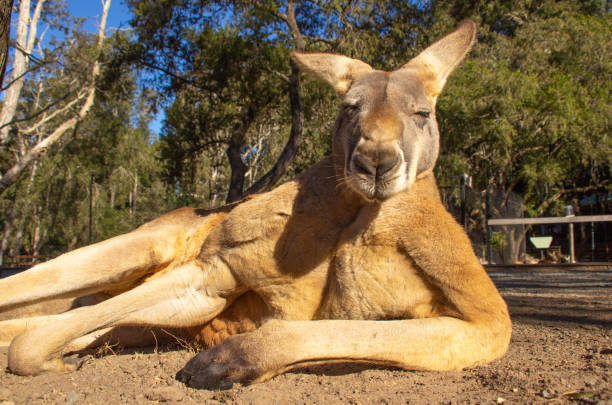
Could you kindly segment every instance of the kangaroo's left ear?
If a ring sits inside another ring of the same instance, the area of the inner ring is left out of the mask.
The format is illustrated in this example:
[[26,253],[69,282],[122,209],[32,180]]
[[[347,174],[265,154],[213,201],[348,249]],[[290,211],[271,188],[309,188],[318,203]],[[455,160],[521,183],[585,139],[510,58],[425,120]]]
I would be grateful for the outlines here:
[[302,71],[308,72],[331,85],[339,96],[343,97],[350,88],[354,81],[373,70],[374,69],[364,62],[344,56],[340,55],[321,53],[303,53],[293,51],[290,56]]
[[477,27],[473,21],[467,19],[460,22],[454,31],[436,42],[424,50],[424,51],[404,65],[400,70],[407,69],[415,72],[423,81],[428,96],[432,99],[434,103],[444,86],[448,77],[452,72],[465,57],[475,42]]

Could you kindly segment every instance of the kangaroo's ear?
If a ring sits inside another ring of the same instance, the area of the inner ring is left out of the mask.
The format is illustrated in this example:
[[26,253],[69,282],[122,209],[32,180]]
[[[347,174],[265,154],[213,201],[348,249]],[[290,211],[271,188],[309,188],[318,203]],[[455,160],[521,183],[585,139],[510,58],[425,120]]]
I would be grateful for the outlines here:
[[434,102],[442,90],[448,77],[456,67],[464,58],[475,42],[477,27],[473,21],[467,19],[460,22],[454,31],[436,42],[406,64],[401,68],[415,71],[419,77],[423,80],[427,94]]
[[355,80],[374,69],[367,64],[358,60],[339,55],[320,53],[310,53],[292,52],[291,57],[301,70],[312,74],[318,78],[330,84],[341,98],[344,96]]

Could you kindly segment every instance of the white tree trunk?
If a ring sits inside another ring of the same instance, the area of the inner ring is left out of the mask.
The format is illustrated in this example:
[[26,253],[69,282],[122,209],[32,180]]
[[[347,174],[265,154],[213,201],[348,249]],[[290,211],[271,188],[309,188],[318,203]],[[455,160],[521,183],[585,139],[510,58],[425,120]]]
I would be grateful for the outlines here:
[[[89,82],[78,95],[77,98],[81,98],[86,95],[84,102],[75,116],[65,121],[48,136],[39,142],[22,156],[19,159],[15,164],[0,177],[0,194],[2,194],[8,187],[14,183],[28,165],[40,158],[50,146],[57,142],[65,133],[71,129],[81,120],[86,116],[94,102],[95,94],[95,81],[100,72],[100,63],[97,58],[93,65]],[[104,0],[103,5],[103,12],[98,33],[97,50],[101,52],[105,34],[105,28],[111,0]]]
[[45,0],[39,0],[30,19],[30,0],[21,0],[19,14],[17,32],[17,37],[14,55],[13,68],[13,73],[11,78],[11,82],[5,93],[5,98],[0,115],[0,150],[5,143],[9,140],[9,136],[10,125],[8,125],[14,118],[20,95],[25,79],[25,74],[28,68],[29,62],[29,58],[35,43],[38,23]]
[[15,211],[17,203],[14,200],[10,211],[4,222],[3,231],[3,236],[0,242],[0,265],[4,264],[4,255],[8,248],[9,244],[9,240],[13,227],[15,216]]

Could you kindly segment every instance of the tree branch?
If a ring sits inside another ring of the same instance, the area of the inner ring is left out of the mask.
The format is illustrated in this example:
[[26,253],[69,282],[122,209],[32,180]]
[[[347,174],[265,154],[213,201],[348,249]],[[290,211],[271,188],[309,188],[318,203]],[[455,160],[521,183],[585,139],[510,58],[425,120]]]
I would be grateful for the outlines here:
[[[247,0],[246,4],[251,4],[251,5],[264,10],[271,13],[276,18],[281,20],[286,23],[288,22],[288,15],[280,12],[277,10],[269,7],[263,4],[261,1],[257,0]],[[292,4],[292,0],[290,3]]]
[[28,134],[32,133],[43,125],[51,120],[61,113],[62,113],[68,110],[78,102],[82,100],[88,93],[84,91],[80,91],[82,92],[73,100],[61,108],[55,111],[51,114],[35,124],[29,128],[24,129],[22,132]]
[[290,77],[285,74],[275,70],[273,70],[267,67],[265,67],[265,70],[277,76],[281,79],[288,84],[289,84],[291,80]]
[[22,156],[0,179],[0,195],[17,180],[25,168],[44,154],[48,148],[60,139],[68,130],[72,128],[86,116],[94,102],[96,90],[95,81],[100,73],[100,65],[99,56],[101,52],[105,34],[105,28],[111,0],[104,0],[103,5],[103,11],[98,34],[97,49],[98,55],[93,65],[90,78],[90,85],[85,93],[87,96],[77,115],[69,119],[58,127],[47,137],[39,142]]
[[605,180],[600,183],[593,185],[582,187],[576,187],[569,189],[565,189],[561,190],[554,194],[550,197],[542,202],[538,208],[538,212],[541,216],[547,208],[551,204],[565,194],[578,193],[583,193],[600,189],[605,187],[611,184],[610,180]]
[[67,93],[59,99],[49,104],[41,109],[30,115],[22,118],[14,119],[7,123],[0,126],[0,129],[6,126],[16,124],[16,123],[28,121],[42,114],[47,111],[54,106],[63,101],[67,99],[70,94],[71,93]]
[[[260,192],[268,189],[274,185],[280,179],[294,159],[302,139],[303,113],[301,106],[299,87],[299,68],[291,61],[291,75],[289,79],[289,89],[292,124],[289,138],[279,158],[271,169],[251,186],[243,195],[247,195]],[[287,9],[287,23],[296,41],[296,49],[304,52],[305,44],[295,18],[295,7],[293,1],[289,1]]]
[[[21,93],[22,88],[25,80],[23,76],[27,69],[29,60],[28,55],[32,52],[28,46],[36,35],[36,28],[44,0],[40,0],[37,4],[32,18],[30,18],[30,0],[21,0],[20,5],[17,32],[16,50],[13,59],[13,68],[12,77],[15,79],[11,86],[7,89],[0,114],[0,125],[13,120]],[[0,130],[0,152],[9,139],[9,128],[5,127]]]

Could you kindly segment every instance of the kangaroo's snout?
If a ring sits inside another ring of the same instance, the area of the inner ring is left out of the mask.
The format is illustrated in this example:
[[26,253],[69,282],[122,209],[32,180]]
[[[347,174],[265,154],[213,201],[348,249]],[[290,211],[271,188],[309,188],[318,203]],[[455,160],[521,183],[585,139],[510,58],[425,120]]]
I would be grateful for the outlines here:
[[377,150],[369,151],[358,148],[353,156],[353,167],[356,172],[362,175],[373,177],[377,180],[384,178],[385,176],[393,174],[393,169],[397,169],[400,162],[400,160],[396,153]]

